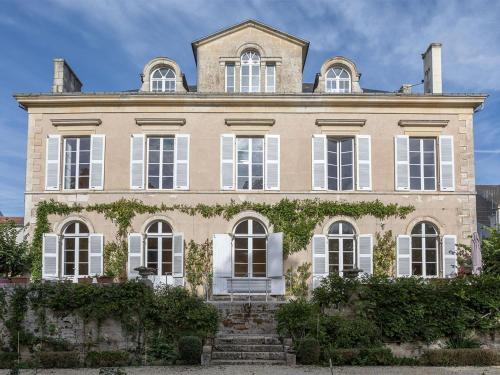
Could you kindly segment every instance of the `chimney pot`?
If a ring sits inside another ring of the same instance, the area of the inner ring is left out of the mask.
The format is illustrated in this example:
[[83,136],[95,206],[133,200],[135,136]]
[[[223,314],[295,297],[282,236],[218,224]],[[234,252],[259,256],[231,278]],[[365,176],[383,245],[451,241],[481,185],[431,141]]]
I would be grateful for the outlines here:
[[411,94],[412,90],[412,85],[410,84],[403,84],[398,91],[400,93],[407,94]]
[[81,92],[82,83],[74,72],[64,59],[60,58],[53,59],[54,65],[54,71],[52,91],[53,93],[74,92]]

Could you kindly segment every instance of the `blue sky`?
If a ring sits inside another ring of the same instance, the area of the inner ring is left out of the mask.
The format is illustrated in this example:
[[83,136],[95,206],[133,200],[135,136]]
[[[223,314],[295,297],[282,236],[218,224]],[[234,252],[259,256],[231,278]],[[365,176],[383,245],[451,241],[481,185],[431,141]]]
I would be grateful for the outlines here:
[[249,18],[256,19],[311,42],[304,74],[304,82],[312,82],[323,61],[334,55],[342,55],[354,60],[362,74],[361,82],[363,87],[395,91],[404,83],[418,83],[422,78],[422,63],[420,55],[430,42],[443,42],[443,75],[445,92],[484,92],[490,95],[483,110],[475,115],[476,179],[479,184],[500,184],[500,26],[500,1],[474,0],[408,1],[350,0],[256,1],[218,0],[115,0],[43,0],[0,0],[0,154],[0,210],[6,215],[23,215],[27,116],[11,96],[16,92],[50,92],[53,71],[52,58],[59,57],[67,59],[84,84],[83,91],[118,91],[139,88],[139,74],[147,61],[156,56],[168,56],[179,63],[190,84],[196,83],[195,65],[190,44],[193,40]]

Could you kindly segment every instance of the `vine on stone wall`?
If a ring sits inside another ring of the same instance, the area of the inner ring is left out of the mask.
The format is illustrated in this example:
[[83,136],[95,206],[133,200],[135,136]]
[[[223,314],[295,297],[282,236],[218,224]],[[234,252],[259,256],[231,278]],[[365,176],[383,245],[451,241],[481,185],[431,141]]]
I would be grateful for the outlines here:
[[253,211],[267,217],[275,232],[284,232],[284,251],[286,255],[300,251],[306,248],[317,225],[327,218],[338,216],[345,216],[355,219],[365,216],[372,216],[382,220],[391,217],[403,218],[414,210],[414,206],[401,206],[397,204],[385,204],[378,200],[367,202],[344,202],[313,199],[295,200],[283,199],[276,203],[257,203],[246,201],[239,203],[232,200],[227,204],[216,204],[212,205],[200,204],[193,206],[181,204],[169,205],[164,204],[156,205],[148,205],[136,199],[129,200],[123,198],[114,202],[108,203],[83,206],[79,204],[70,205],[52,200],[42,201],[37,204],[36,217],[36,226],[34,232],[32,255],[32,278],[41,279],[42,251],[42,242],[43,234],[51,231],[48,215],[66,216],[74,213],[87,212],[94,212],[103,214],[105,218],[112,221],[117,227],[116,237],[124,241],[131,228],[131,221],[136,215],[145,214],[155,214],[176,211],[192,216],[200,215],[204,218],[222,217],[227,220],[244,211]]

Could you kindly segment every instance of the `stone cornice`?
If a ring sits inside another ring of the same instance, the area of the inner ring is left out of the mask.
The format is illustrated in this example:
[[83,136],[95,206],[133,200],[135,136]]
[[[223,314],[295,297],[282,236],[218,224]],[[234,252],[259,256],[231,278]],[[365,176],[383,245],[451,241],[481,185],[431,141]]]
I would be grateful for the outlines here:
[[274,119],[265,119],[243,118],[236,118],[234,119],[225,119],[225,124],[228,126],[256,126],[269,127],[274,125],[275,121]]
[[317,126],[346,126],[361,127],[365,125],[366,121],[365,119],[317,119],[315,123],[316,123]]
[[78,119],[52,119],[50,120],[53,126],[58,127],[62,126],[65,127],[71,126],[80,127],[80,126],[87,127],[94,127],[98,126],[103,122],[99,119],[80,119],[76,118]]
[[186,121],[184,118],[135,118],[136,124],[140,126],[156,126],[154,125],[163,126],[181,126],[185,125]]
[[438,128],[447,126],[449,122],[449,120],[399,120],[398,125],[402,127],[423,127],[421,128],[427,127]]

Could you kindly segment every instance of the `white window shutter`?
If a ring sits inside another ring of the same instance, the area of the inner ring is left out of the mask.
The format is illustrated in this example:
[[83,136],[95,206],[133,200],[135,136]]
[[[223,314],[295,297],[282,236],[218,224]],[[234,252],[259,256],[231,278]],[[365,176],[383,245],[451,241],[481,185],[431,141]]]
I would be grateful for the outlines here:
[[142,234],[138,233],[129,233],[128,238],[128,278],[132,279],[140,275],[137,271],[133,270],[143,265],[143,241]]
[[232,240],[230,234],[215,234],[213,237],[213,294],[227,294],[227,278],[231,278],[232,274]]
[[409,182],[410,178],[409,169],[409,136],[399,135],[395,137],[395,190],[409,190],[410,183]]
[[280,190],[280,135],[265,135],[265,186],[266,190]]
[[444,235],[442,243],[443,253],[443,277],[453,277],[457,275],[457,252],[456,247],[457,237],[454,235]]
[[42,253],[43,251],[42,260],[42,279],[53,279],[59,277],[59,236],[55,234],[43,234]]
[[364,275],[373,275],[373,236],[370,234],[362,234],[364,235],[359,235],[358,240],[358,268],[362,270]]
[[312,190],[327,190],[327,150],[326,135],[313,135],[312,142]]
[[372,184],[371,161],[371,135],[357,135],[356,138],[357,162],[357,190],[372,190]]
[[102,234],[90,234],[89,237],[89,275],[103,275],[103,251],[104,243]]
[[221,190],[234,190],[235,186],[235,151],[234,153],[235,145],[235,136],[232,134],[225,134],[221,136]]
[[183,233],[175,233],[173,236],[173,274],[174,278],[183,277],[184,275],[184,238]]
[[98,134],[100,135],[91,135],[91,152],[90,157],[91,161],[90,168],[90,189],[102,190],[104,185],[104,171],[105,149],[105,135]]
[[130,189],[144,189],[144,183],[145,175],[144,171],[145,161],[145,138],[144,134],[133,134],[131,138],[131,153],[130,176]]
[[190,134],[178,134],[175,138],[175,188],[181,190],[189,190],[189,156]]
[[440,191],[455,191],[454,162],[454,153],[453,136],[445,135],[439,136],[440,173]]
[[61,137],[60,135],[48,135],[46,142],[46,158],[45,181],[45,190],[60,190],[60,159]]
[[397,277],[411,276],[411,240],[410,236],[404,235],[398,235],[397,238]]
[[283,268],[283,233],[279,232],[280,233],[272,233],[268,235],[267,252],[268,263],[267,266],[267,275],[271,280],[271,294],[276,295],[284,295],[285,291],[285,282]]
[[328,240],[326,236],[322,235],[314,235],[312,243],[313,277],[313,289],[319,286],[321,282],[324,277],[328,276]]

